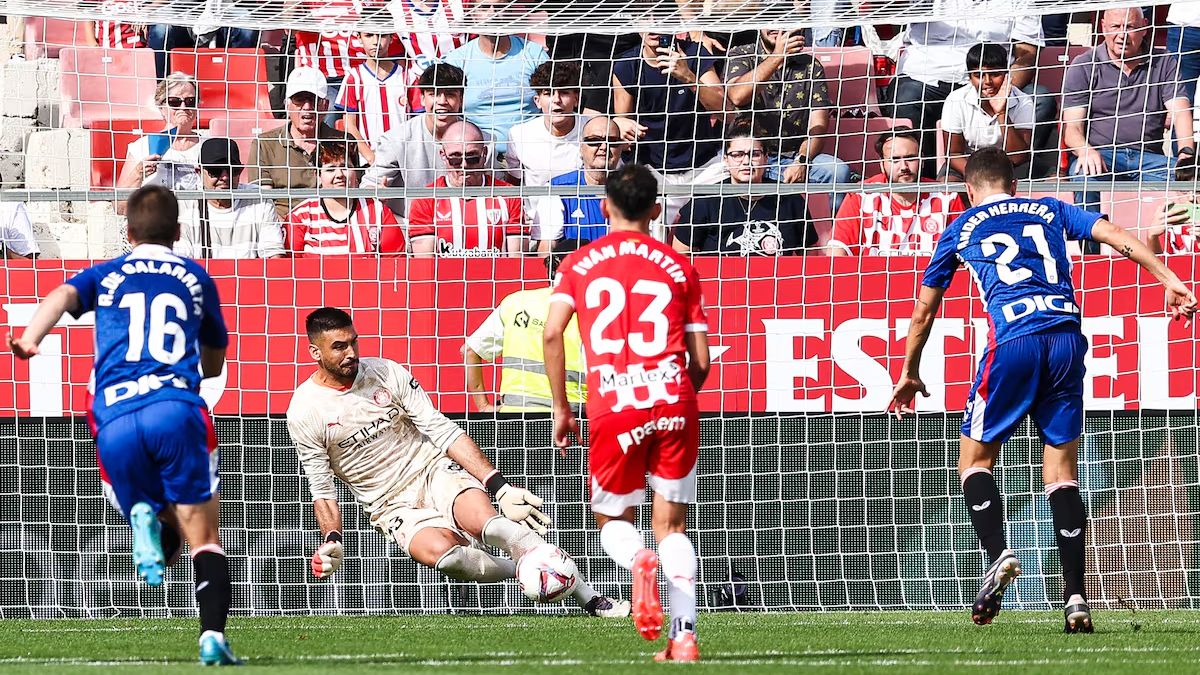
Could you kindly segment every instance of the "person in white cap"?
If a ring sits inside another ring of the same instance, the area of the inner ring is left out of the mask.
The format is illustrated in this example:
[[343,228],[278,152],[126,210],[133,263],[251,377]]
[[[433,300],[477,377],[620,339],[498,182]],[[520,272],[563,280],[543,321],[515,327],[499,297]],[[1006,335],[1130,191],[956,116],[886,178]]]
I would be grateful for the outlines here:
[[[315,160],[318,144],[330,142],[347,143],[353,141],[346,133],[326,125],[321,121],[329,105],[329,89],[324,75],[320,70],[309,67],[297,67],[288,77],[285,90],[285,106],[288,122],[283,126],[260,134],[251,145],[246,167],[248,182],[267,188],[284,190],[317,187]],[[275,200],[277,212],[282,220],[293,206],[300,201],[282,197]]]

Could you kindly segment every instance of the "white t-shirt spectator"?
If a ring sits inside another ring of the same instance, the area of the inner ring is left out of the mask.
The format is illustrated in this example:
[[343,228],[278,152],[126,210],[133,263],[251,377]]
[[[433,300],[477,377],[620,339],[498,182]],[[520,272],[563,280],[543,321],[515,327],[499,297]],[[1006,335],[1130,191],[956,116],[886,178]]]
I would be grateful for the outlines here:
[[[966,55],[971,46],[981,43],[996,43],[1009,47],[1014,43],[1024,43],[1044,47],[1044,39],[1039,15],[1027,15],[1006,19],[980,19],[964,21],[913,23],[905,33],[904,48],[898,66],[898,73],[927,84],[939,83],[966,83]],[[1000,2],[1007,12],[1012,12],[1012,0],[943,0],[948,15],[971,16],[970,12],[991,9],[989,5]]]
[[[164,168],[147,178],[144,184],[160,184],[171,189],[188,190],[197,190],[201,188],[199,175],[191,168],[199,165],[200,148],[208,134],[198,130],[199,141],[186,150],[181,151],[170,147],[162,154],[161,163],[175,165],[179,169],[171,169],[171,175],[167,176],[168,169]],[[127,145],[126,164],[140,162],[150,155],[149,148],[149,135],[144,135]]]
[[[952,91],[947,98],[943,109],[942,124],[943,132],[962,134],[969,150],[973,151],[981,148],[1000,145],[1002,138],[1002,131],[998,120],[991,114],[990,107],[985,111],[978,91],[973,85],[969,84]],[[1033,101],[1029,95],[1014,87],[1009,93],[1007,108],[1009,124],[1017,128],[1032,130],[1035,122]]]
[[285,245],[284,232],[272,201],[239,198],[233,200],[231,208],[226,209],[214,207],[210,204],[188,209],[181,214],[182,228],[181,236],[174,246],[174,252],[179,255],[194,258],[266,258],[284,255],[287,251]]
[[35,240],[31,223],[24,205],[18,202],[0,202],[0,249],[6,249],[23,257],[39,254],[40,250]]
[[573,171],[581,166],[580,147],[583,128],[588,118],[577,114],[574,128],[564,137],[556,137],[550,132],[543,117],[535,118],[513,126],[510,131],[506,161],[509,174],[527,186],[547,185],[553,177]]

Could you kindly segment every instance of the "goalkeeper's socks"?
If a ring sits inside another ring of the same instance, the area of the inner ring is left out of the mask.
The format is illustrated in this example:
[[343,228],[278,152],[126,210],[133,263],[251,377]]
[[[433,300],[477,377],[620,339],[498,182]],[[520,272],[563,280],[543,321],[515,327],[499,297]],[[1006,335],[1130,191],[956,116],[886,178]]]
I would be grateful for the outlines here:
[[623,520],[610,520],[601,528],[600,537],[603,550],[618,565],[627,570],[632,570],[634,558],[638,551],[645,548],[642,535],[633,524]]
[[697,558],[691,541],[684,533],[671,533],[659,543],[658,550],[661,570],[669,585],[670,614],[673,626],[676,622],[685,622],[694,625],[696,617],[695,579],[697,567]]
[[571,593],[572,597],[579,607],[584,608],[599,594],[589,583],[580,572],[576,577],[576,584]]
[[196,588],[195,593],[199,610],[201,631],[224,632],[231,602],[232,589],[227,559],[221,545],[211,544],[200,547],[192,552]]
[[962,482],[963,493],[971,522],[980,542],[986,551],[991,562],[995,562],[1007,548],[1004,532],[1004,508],[999,491],[991,471],[983,468],[972,468],[964,472]]
[[539,545],[547,543],[542,537],[528,528],[501,515],[497,515],[487,521],[482,529],[482,535],[483,543],[503,550],[516,562],[524,553]]
[[1056,541],[1059,552],[1064,581],[1063,594],[1064,600],[1074,595],[1086,596],[1084,584],[1085,572],[1085,539],[1087,523],[1087,515],[1077,481],[1064,481],[1046,486],[1046,492],[1051,509]]

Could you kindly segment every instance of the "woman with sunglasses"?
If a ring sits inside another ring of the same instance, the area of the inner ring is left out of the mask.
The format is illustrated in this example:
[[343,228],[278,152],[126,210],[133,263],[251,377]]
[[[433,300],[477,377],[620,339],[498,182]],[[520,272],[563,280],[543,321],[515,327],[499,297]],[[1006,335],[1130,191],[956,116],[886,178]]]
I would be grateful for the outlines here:
[[[151,179],[171,189],[199,189],[200,181],[195,168],[199,163],[200,145],[205,136],[198,130],[198,88],[195,78],[184,73],[176,72],[161,80],[154,96],[165,122],[165,128],[161,131],[150,133],[132,142],[128,147],[125,162],[117,181],[117,188],[138,188]],[[171,164],[170,175],[156,176],[161,165]],[[118,202],[118,213],[123,211],[123,202]]]

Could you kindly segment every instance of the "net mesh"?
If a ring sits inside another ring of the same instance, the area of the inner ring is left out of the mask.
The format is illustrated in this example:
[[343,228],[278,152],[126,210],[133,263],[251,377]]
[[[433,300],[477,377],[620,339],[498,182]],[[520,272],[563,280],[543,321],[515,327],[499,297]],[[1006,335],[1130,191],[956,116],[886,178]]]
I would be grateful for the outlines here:
[[[0,195],[8,258],[0,271],[0,317],[18,331],[29,322],[37,300],[92,259],[119,255],[126,248],[119,198],[146,181],[174,188],[183,202],[181,252],[207,260],[235,336],[228,372],[205,387],[222,444],[222,535],[234,569],[235,611],[248,614],[565,611],[532,606],[512,586],[450,582],[405,558],[388,537],[372,530],[346,492],[347,565],[329,582],[309,576],[307,561],[318,541],[308,491],[282,417],[293,389],[311,371],[299,326],[308,311],[322,305],[349,307],[368,350],[405,364],[513,480],[552,503],[553,538],[602,592],[627,595],[628,573],[619,572],[602,551],[588,511],[585,455],[549,449],[549,420],[479,413],[458,350],[501,299],[517,289],[543,286],[544,269],[531,250],[559,239],[588,239],[601,184],[550,180],[600,158],[587,136],[610,136],[627,161],[652,162],[661,175],[664,212],[655,233],[682,239],[698,255],[718,358],[703,409],[698,504],[689,522],[700,556],[700,604],[711,609],[959,609],[971,601],[986,563],[973,536],[954,471],[960,415],[987,333],[976,290],[962,279],[953,287],[925,359],[931,394],[918,418],[898,421],[881,414],[902,359],[911,301],[937,234],[962,206],[955,177],[940,171],[994,129],[946,113],[950,90],[972,86],[963,63],[977,41],[1000,44],[1014,79],[1026,79],[1020,124],[1021,193],[1062,198],[1109,214],[1168,254],[1172,270],[1195,280],[1194,179],[1167,168],[1189,136],[1195,52],[1157,73],[1174,79],[1150,93],[1127,83],[1086,82],[1090,97],[1080,120],[1085,135],[1105,121],[1098,95],[1157,101],[1125,116],[1144,131],[1139,150],[1164,164],[1127,166],[1117,177],[1073,181],[1068,66],[1113,32],[1092,14],[1117,2],[11,3],[0,101]],[[1088,547],[1088,587],[1094,606],[1191,607],[1200,599],[1194,334],[1162,316],[1162,295],[1112,251],[1072,249],[1085,330],[1092,342],[1080,480],[1093,518]],[[93,331],[88,317],[57,327],[29,364],[0,355],[0,617],[194,614],[189,568],[172,569],[163,591],[138,587],[133,576],[129,531],[102,498],[94,447],[83,418]],[[1024,609],[1054,607],[1062,591],[1036,430],[1024,425],[1006,447],[996,474],[1005,493],[1009,540],[1025,569],[1008,601]],[[321,150],[264,149],[260,136],[334,112],[323,146],[347,147],[362,170],[312,172]],[[466,141],[452,148],[434,136],[459,104],[480,128],[481,171],[508,182],[436,182],[476,146]],[[801,29],[803,58],[738,92],[736,76],[772,58],[754,30],[770,25]],[[235,194],[197,169],[200,135],[233,139],[246,169]],[[393,33],[394,87],[356,80],[369,47],[354,31]],[[438,60],[460,65],[467,78],[460,103],[422,94],[419,75]],[[330,107],[287,101],[296,68],[316,68]],[[674,52],[698,51],[685,30],[709,30],[712,60],[682,58],[667,87],[652,81]],[[473,36],[528,34],[504,66],[486,58]],[[1073,11],[1063,37],[1019,33],[1042,13]],[[1150,17],[1145,44],[1175,45],[1162,11]],[[768,196],[767,215],[727,214],[744,195]],[[534,103],[533,70],[549,61],[550,99]],[[615,118],[612,127],[560,119],[588,110]],[[891,39],[882,24],[942,21]],[[739,141],[726,129],[736,116],[753,122],[753,138]],[[891,130],[916,125],[920,134],[900,153]],[[748,165],[775,181],[739,182],[730,173]],[[484,366],[485,393],[493,402],[499,373]],[[954,82],[920,68],[943,63]]]

